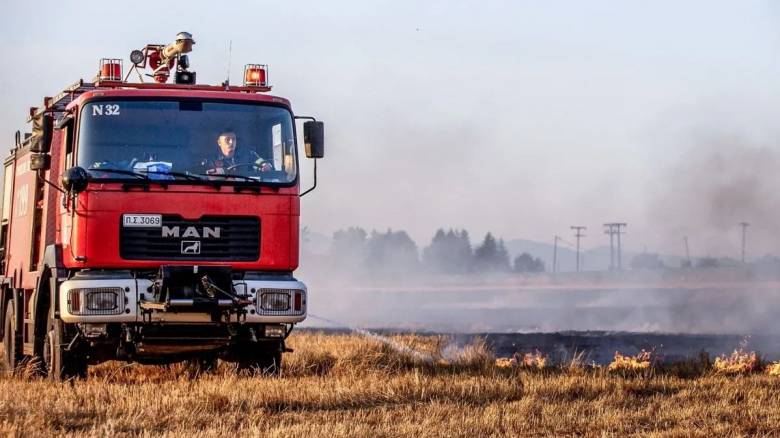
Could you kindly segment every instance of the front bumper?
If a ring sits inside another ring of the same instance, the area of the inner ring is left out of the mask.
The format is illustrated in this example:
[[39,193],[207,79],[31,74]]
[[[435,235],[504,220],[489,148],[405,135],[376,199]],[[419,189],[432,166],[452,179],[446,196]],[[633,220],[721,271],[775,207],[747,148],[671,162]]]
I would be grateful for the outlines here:
[[[59,286],[59,316],[65,323],[147,323],[158,322],[181,323],[204,323],[213,322],[213,315],[206,312],[145,309],[141,307],[141,302],[153,300],[152,281],[147,279],[127,278],[117,279],[113,278],[96,279],[69,279]],[[248,296],[250,303],[234,312],[226,312],[225,323],[264,323],[289,324],[301,322],[306,318],[307,306],[307,289],[305,284],[296,280],[235,280],[233,285],[238,294]],[[261,305],[261,295],[269,291],[276,293],[289,292],[291,304],[289,310],[264,310]],[[100,301],[91,298],[99,293],[111,297],[116,294],[116,303],[110,309],[95,311],[91,309],[92,302]],[[296,293],[300,295],[299,300],[300,306],[298,311],[293,305]],[[77,291],[85,293],[80,297],[90,297],[76,299]]]

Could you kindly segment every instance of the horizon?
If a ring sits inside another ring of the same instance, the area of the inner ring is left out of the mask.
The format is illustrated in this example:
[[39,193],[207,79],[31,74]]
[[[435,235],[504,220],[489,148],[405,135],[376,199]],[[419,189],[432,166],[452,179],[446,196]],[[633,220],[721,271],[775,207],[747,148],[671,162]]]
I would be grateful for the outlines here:
[[[466,230],[469,235],[472,251],[482,244],[488,232],[496,239],[504,242],[511,258],[524,253],[541,258],[545,261],[545,271],[551,271],[549,266],[552,256],[546,253],[551,251],[555,243],[518,236],[509,237],[498,235],[489,230],[484,234],[477,236]],[[630,269],[628,265],[634,256],[644,254],[657,255],[663,260],[677,262],[684,260],[686,256],[680,253],[668,252],[654,252],[644,248],[640,250],[624,248],[623,247],[623,261],[624,269]],[[416,246],[420,258],[424,249],[430,246],[433,237],[438,230],[448,231],[452,228],[440,227],[424,241],[418,241],[405,230],[392,227],[382,230],[361,227],[352,225],[335,231],[342,231],[353,227],[363,229],[370,238],[372,232],[383,233],[390,231],[407,233]],[[740,264],[740,248],[734,248],[733,254],[718,255],[703,253],[691,253],[692,261],[710,258],[733,261]],[[610,248],[609,243],[601,243],[589,246],[582,241],[580,255],[598,255],[601,251],[608,255]],[[573,257],[576,252],[576,244],[569,240],[561,238],[558,244],[559,258],[564,259],[568,257]],[[301,229],[306,228],[306,236],[316,235],[318,239],[327,239],[328,245],[333,243],[333,233],[329,234],[314,230],[302,225]],[[766,258],[775,258],[779,256],[774,253],[768,253],[752,255],[746,253],[746,264],[754,263]],[[329,250],[321,247],[316,249],[316,244],[307,244],[302,233],[301,250],[309,250],[314,254],[324,254]],[[531,244],[543,246],[546,251],[517,249],[520,244]],[[570,270],[574,270],[573,259],[568,261],[572,265]],[[594,270],[586,265],[583,270]],[[678,266],[665,265],[666,268],[673,268]],[[568,263],[559,259],[564,266]],[[464,229],[452,229],[457,232]]]

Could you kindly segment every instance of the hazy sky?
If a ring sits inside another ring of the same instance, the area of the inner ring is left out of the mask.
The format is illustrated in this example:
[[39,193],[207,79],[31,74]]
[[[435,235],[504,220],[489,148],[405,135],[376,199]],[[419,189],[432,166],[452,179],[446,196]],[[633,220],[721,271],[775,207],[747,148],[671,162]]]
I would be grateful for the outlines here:
[[[290,98],[297,114],[314,115],[326,122],[327,154],[320,167],[320,188],[302,200],[302,223],[325,234],[346,226],[405,229],[421,244],[426,244],[438,226],[467,227],[475,238],[489,229],[502,237],[550,240],[554,234],[570,235],[569,225],[580,224],[590,228],[584,247],[606,243],[600,224],[609,221],[628,221],[627,247],[680,253],[682,236],[689,235],[694,253],[735,253],[740,219],[752,222],[751,247],[753,254],[775,251],[780,196],[774,194],[780,147],[774,121],[780,113],[778,63],[780,6],[770,1],[681,1],[279,2],[148,2],[4,2],[0,25],[0,52],[5,57],[0,74],[0,136],[10,145],[15,130],[21,128],[28,108],[79,78],[92,78],[101,57],[124,57],[147,43],[171,41],[180,29],[193,33],[197,43],[190,59],[200,83],[218,83],[226,78],[229,40],[233,45],[231,79],[237,83],[244,63],[268,63],[275,94]],[[304,162],[304,185],[310,181],[309,162]],[[120,8],[122,13],[100,12]]]

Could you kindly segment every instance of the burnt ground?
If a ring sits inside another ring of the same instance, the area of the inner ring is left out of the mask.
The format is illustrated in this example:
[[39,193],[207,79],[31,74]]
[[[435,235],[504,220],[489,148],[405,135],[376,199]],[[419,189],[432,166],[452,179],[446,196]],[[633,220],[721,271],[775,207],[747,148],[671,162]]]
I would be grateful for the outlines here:
[[[550,333],[460,333],[424,332],[414,331],[414,333],[451,336],[456,346],[463,346],[478,338],[484,339],[497,357],[507,357],[517,352],[541,351],[555,363],[567,363],[577,354],[585,363],[607,364],[612,360],[616,351],[633,355],[643,350],[653,350],[658,354],[662,362],[670,363],[699,358],[702,353],[708,354],[710,358],[729,354],[739,348],[759,352],[764,360],[780,360],[780,335],[744,335],[647,333],[591,331],[578,332],[574,331]],[[321,331],[331,334],[347,334],[353,332],[348,328],[318,327],[311,327],[297,330],[306,331]],[[411,332],[407,330],[388,329],[372,329],[373,333],[384,335]]]
[[393,331],[450,334],[461,344],[477,336],[485,338],[499,356],[508,356],[515,352],[538,349],[556,360],[566,361],[576,354],[582,354],[587,362],[606,363],[614,357],[614,353],[633,354],[643,350],[654,350],[668,361],[697,357],[703,350],[713,356],[730,353],[739,347],[760,352],[767,359],[780,360],[780,282],[717,282],[681,284],[667,282],[651,285],[586,284],[582,285],[454,285],[391,287],[312,288],[309,306],[309,315],[302,328],[358,327],[381,332]]

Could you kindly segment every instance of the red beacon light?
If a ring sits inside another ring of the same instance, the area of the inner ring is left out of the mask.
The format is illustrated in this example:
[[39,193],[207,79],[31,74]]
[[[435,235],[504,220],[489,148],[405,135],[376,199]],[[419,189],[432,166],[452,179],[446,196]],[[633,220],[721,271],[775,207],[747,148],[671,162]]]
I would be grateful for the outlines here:
[[104,58],[100,60],[99,79],[102,81],[122,81],[122,59],[114,59]]
[[268,70],[267,65],[255,64],[246,64],[244,71],[244,86],[253,87],[266,87],[268,83],[267,80],[267,72]]

